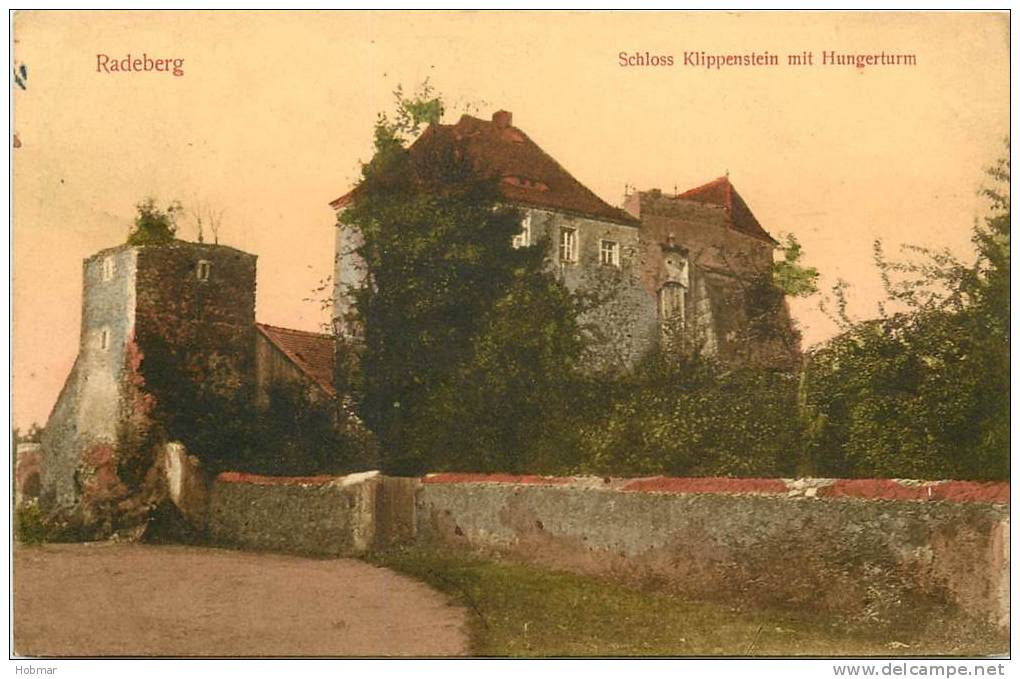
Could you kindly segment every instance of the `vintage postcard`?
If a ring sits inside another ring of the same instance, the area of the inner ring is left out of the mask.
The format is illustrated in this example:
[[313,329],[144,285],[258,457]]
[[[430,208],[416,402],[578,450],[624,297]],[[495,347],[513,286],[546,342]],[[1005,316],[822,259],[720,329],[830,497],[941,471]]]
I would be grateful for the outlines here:
[[945,657],[965,658],[969,675],[1002,674],[1010,646],[1010,17],[1008,12],[470,11],[23,11],[12,13],[12,656],[18,674],[54,673],[64,658],[829,657],[837,673],[939,674]]

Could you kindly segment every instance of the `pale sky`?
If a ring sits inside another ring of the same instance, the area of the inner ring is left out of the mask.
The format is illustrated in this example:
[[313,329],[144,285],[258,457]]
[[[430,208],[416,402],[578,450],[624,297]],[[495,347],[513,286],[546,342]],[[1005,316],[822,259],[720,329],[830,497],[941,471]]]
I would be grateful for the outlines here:
[[[513,111],[513,122],[580,180],[612,205],[621,204],[624,186],[685,190],[726,173],[770,234],[795,233],[805,247],[806,263],[820,268],[825,288],[841,277],[851,282],[851,312],[872,316],[881,288],[871,260],[872,240],[882,238],[890,251],[903,242],[948,248],[967,256],[973,219],[984,214],[984,170],[1002,153],[1009,128],[1009,14],[923,13],[836,13],[186,12],[19,12],[15,18],[14,62],[28,66],[26,89],[15,87],[14,214],[14,424],[44,423],[77,353],[81,298],[81,261],[95,251],[124,242],[137,202],[148,195],[223,212],[220,241],[258,255],[257,320],[312,331],[329,319],[317,304],[302,301],[331,270],[334,215],[327,203],[348,190],[371,151],[371,128],[378,111],[390,109],[395,85],[411,89],[428,77],[449,104],[445,122],[454,122],[468,105],[484,118],[501,108]],[[97,73],[97,56],[143,56],[184,59],[182,77],[163,72]],[[780,55],[780,67],[733,66],[715,70],[682,65],[685,50],[716,54],[771,53]],[[916,54],[916,66],[822,66],[821,52]],[[812,300],[793,302],[808,345],[823,339],[834,331]],[[620,67],[619,52],[674,56],[673,67]],[[814,51],[816,66],[787,66],[785,55]],[[185,220],[179,235],[194,240],[194,223]]]

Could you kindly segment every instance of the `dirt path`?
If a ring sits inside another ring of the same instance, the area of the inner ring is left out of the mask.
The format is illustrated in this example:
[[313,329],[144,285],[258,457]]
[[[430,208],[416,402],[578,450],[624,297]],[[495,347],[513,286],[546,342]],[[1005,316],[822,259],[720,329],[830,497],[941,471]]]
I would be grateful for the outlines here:
[[466,653],[466,613],[423,584],[390,571],[350,559],[317,559],[194,547],[97,543],[16,548],[14,558],[14,638],[16,654],[32,656],[211,656],[331,656],[396,655],[442,656]]

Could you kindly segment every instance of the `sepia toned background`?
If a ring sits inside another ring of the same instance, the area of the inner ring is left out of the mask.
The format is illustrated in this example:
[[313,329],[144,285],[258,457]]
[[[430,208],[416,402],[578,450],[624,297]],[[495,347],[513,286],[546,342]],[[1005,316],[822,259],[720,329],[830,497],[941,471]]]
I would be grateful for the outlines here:
[[[1007,14],[924,13],[844,13],[176,12],[26,12],[14,16],[14,60],[29,69],[25,89],[14,87],[14,315],[14,424],[44,423],[77,353],[82,258],[125,240],[137,203],[146,196],[223,214],[219,241],[258,255],[257,318],[263,322],[315,331],[328,318],[317,302],[304,301],[331,271],[334,215],[327,203],[347,191],[371,152],[371,128],[378,111],[390,109],[396,85],[411,89],[427,78],[447,101],[447,123],[469,108],[482,118],[501,108],[513,111],[513,122],[592,190],[612,204],[621,203],[625,186],[684,190],[727,173],[769,233],[795,232],[827,288],[839,278],[849,281],[852,315],[873,316],[882,288],[872,261],[872,242],[879,237],[891,253],[900,242],[947,248],[966,258],[973,221],[983,214],[984,169],[1002,154],[1009,125],[1009,22]],[[721,53],[770,52],[781,55],[823,51],[916,54],[914,67],[733,67],[715,70],[682,66],[683,51]],[[96,55],[184,59],[182,78],[166,73],[96,73]],[[818,309],[818,297],[792,303],[808,346],[830,336],[836,327]],[[674,55],[673,68],[620,67],[619,51]],[[183,219],[179,236],[195,239],[194,220]]]

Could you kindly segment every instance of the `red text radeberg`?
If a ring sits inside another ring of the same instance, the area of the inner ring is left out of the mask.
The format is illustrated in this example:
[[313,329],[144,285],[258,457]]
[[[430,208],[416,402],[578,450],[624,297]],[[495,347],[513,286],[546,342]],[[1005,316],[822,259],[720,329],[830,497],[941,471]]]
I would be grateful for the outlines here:
[[150,58],[145,52],[139,57],[134,57],[129,53],[123,58],[112,57],[106,54],[98,53],[96,57],[96,71],[103,73],[142,72],[163,72],[172,73],[176,78],[184,75],[183,66],[184,58]]

